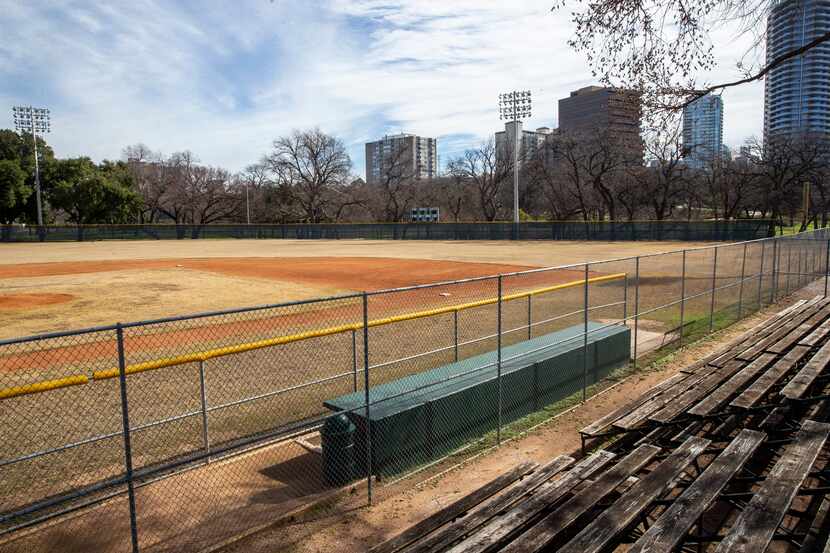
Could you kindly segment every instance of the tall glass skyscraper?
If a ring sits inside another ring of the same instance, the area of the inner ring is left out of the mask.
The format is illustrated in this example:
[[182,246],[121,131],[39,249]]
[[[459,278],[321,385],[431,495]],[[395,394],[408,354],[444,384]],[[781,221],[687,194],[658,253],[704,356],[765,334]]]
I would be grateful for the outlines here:
[[[825,42],[799,57],[794,58],[769,72],[765,81],[764,141],[779,136],[798,134],[830,135],[830,43]],[[830,0],[781,0],[773,7],[768,17],[766,48],[767,64],[787,52],[805,45],[830,30]]]
[[684,108],[683,113],[683,135],[684,157],[690,167],[701,169],[707,166],[716,159],[721,157],[723,149],[723,102],[720,96],[709,94],[698,99]]

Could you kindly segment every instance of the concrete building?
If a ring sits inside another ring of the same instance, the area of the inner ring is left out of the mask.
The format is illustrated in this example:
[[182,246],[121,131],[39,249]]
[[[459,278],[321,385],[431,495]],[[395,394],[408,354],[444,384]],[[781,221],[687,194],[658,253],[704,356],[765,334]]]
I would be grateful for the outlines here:
[[437,139],[422,137],[415,135],[402,133],[395,135],[388,135],[378,141],[366,143],[365,152],[366,182],[370,184],[381,183],[388,174],[403,178],[430,179],[438,177]]
[[524,130],[522,121],[511,121],[504,124],[506,129],[495,133],[495,143],[497,160],[512,164],[513,160],[513,151],[517,134],[520,136],[519,147],[519,168],[523,165],[524,161],[532,158],[540,148],[544,147],[545,141],[554,133],[549,127],[542,127],[538,128],[534,131]]
[[684,158],[688,166],[698,169],[702,169],[708,166],[716,159],[721,158],[723,150],[723,102],[720,96],[709,94],[698,99],[684,108],[683,113],[683,134]]
[[[765,78],[764,135],[765,143],[777,136],[804,134],[830,136],[830,43],[826,42],[813,48],[803,55],[789,60],[769,72]],[[830,0],[782,0],[772,8],[767,21],[766,55],[769,62],[787,52],[805,45],[830,30]]]
[[632,164],[643,165],[644,147],[640,131],[640,122],[642,106],[639,94],[630,90],[593,86],[588,86],[572,92],[568,98],[559,99],[559,130],[564,133],[587,136],[599,132],[615,142],[630,156]]

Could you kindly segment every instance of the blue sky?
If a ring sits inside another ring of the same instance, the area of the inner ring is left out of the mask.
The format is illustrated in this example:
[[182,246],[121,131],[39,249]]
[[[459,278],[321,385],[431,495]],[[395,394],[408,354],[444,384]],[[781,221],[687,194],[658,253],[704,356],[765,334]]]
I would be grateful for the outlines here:
[[[363,143],[387,133],[405,131],[438,138],[442,163],[500,130],[496,101],[500,91],[532,89],[535,113],[528,127],[556,126],[556,100],[593,81],[583,59],[564,44],[572,31],[565,12],[550,12],[554,0],[273,0],[173,2],[150,0],[108,2],[0,0],[0,106],[7,106],[0,128],[12,125],[10,106],[25,103],[52,109],[53,131],[48,138],[60,156],[88,155],[96,160],[120,158],[123,147],[140,142],[166,154],[189,149],[203,162],[237,171],[262,157],[275,137],[297,128],[318,127],[343,139],[353,158],[355,175],[363,175]],[[763,85],[758,83],[725,93],[725,142],[734,146],[762,131]],[[735,64],[746,49],[750,37],[736,37],[729,29],[721,29],[713,37],[722,67],[708,79],[735,77]]]

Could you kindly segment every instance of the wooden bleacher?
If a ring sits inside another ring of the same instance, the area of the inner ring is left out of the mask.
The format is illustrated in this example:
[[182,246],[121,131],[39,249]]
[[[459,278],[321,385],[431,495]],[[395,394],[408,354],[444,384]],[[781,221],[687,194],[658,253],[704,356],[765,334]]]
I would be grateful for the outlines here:
[[[455,552],[460,553],[559,551],[568,553],[701,551],[716,552],[830,552],[830,345],[830,299],[820,297],[795,303],[707,357],[673,375],[633,401],[582,429],[583,456],[559,456],[543,466],[524,464],[447,507],[402,534],[371,549],[375,553]],[[586,445],[594,450],[585,455]]]

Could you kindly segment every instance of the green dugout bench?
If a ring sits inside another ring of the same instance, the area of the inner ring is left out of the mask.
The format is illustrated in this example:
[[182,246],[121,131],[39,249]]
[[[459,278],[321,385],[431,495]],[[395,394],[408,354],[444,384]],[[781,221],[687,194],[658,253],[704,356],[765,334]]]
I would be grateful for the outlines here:
[[[370,408],[368,422],[365,411],[365,394],[363,390],[323,402],[328,409],[345,412],[352,424],[341,417],[337,424],[338,440],[327,440],[324,426],[323,454],[329,465],[341,472],[353,472],[352,478],[366,474],[367,428],[372,425],[372,472],[380,477],[392,475],[441,457],[485,433],[496,429],[498,418],[497,352],[493,351],[375,386],[369,388]],[[502,348],[502,423],[508,423],[580,391],[583,384],[583,325],[579,325]],[[630,331],[626,326],[589,323],[587,373],[586,384],[591,385],[630,360]],[[345,473],[330,481],[348,481]],[[346,460],[342,447],[348,447],[351,460]],[[344,432],[353,434],[353,439],[342,440]]]

